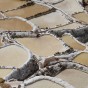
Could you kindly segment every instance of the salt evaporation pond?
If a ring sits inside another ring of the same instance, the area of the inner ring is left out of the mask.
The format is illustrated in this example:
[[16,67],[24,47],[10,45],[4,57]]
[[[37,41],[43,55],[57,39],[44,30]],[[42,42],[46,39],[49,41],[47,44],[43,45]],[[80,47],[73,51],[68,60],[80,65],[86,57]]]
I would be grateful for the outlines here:
[[[12,66],[19,67],[23,65],[28,59],[28,55],[27,51],[22,48],[15,45],[9,45],[11,46],[7,46],[5,47],[0,49],[0,66]],[[0,77],[4,78],[6,76],[13,71],[10,69],[0,69]]]
[[78,42],[72,37],[69,35],[64,35],[62,38],[63,41],[68,45],[74,49],[78,50],[82,50],[86,49],[86,47]]
[[54,30],[67,29],[75,29],[85,26],[79,23],[71,23],[66,25],[65,25],[61,27],[53,29]]
[[0,69],[0,77],[3,78],[5,77],[13,71],[14,70],[8,69]]
[[53,3],[51,4],[55,3],[63,1],[64,0],[42,0],[42,1],[50,3]]
[[88,53],[87,52],[83,52],[85,53],[82,53],[75,57],[74,60],[75,62],[88,66]]
[[16,40],[20,43],[27,47],[29,49],[35,54],[42,56],[50,56],[56,53],[57,52],[63,52],[67,50],[67,49],[60,40],[56,39],[54,36],[48,35],[44,35],[44,36],[37,38],[17,38]]
[[57,27],[62,26],[68,24],[70,21],[66,19],[65,15],[60,12],[61,11],[55,11],[57,12],[50,13],[46,15],[35,18],[30,20],[32,22],[36,25],[40,27],[40,28],[44,28],[48,27],[49,28],[53,28],[59,26]]
[[[17,16],[25,18],[33,16],[39,13],[45,12],[49,10],[49,7],[45,6],[41,4],[34,3],[34,5],[31,5],[30,7],[30,5],[26,7],[19,9],[7,12],[3,13],[7,16],[12,16],[10,17],[14,16]],[[26,14],[25,15],[25,13],[26,13]]]
[[80,22],[84,22],[84,24],[88,24],[88,14],[83,12],[82,13],[74,14],[73,17],[74,17],[80,21]]
[[3,46],[3,44],[1,40],[1,36],[0,38],[0,46]]
[[6,19],[0,20],[0,30],[9,31],[18,31],[16,30],[23,31],[27,31],[25,30],[29,31],[33,29],[31,25],[27,23],[27,22],[20,19],[14,18],[9,18],[11,19]]
[[72,69],[68,69],[64,71],[59,74],[57,75],[59,76],[55,76],[62,79],[66,81],[72,85],[76,88],[87,88],[88,86],[88,74],[77,70]]
[[18,7],[26,3],[26,1],[18,0],[0,0],[0,11],[4,11],[13,9]]
[[61,9],[67,13],[71,15],[78,20],[78,21],[83,22],[87,24],[88,24],[88,14],[84,12],[84,10],[82,6],[75,0],[70,1],[72,0],[65,0],[62,2],[54,5],[57,7]]
[[66,13],[71,15],[79,12],[83,12],[83,7],[75,0],[65,0],[60,3],[54,5],[56,6],[56,7],[61,9],[66,12]]
[[40,80],[42,81],[39,81],[30,85],[26,86],[26,88],[65,88],[57,84],[50,81],[44,80]]
[[15,45],[9,45],[11,46],[7,46],[5,47],[0,49],[0,58],[1,62],[0,60],[0,66],[12,66],[19,67],[25,63],[28,59],[28,55],[27,51],[20,47]]

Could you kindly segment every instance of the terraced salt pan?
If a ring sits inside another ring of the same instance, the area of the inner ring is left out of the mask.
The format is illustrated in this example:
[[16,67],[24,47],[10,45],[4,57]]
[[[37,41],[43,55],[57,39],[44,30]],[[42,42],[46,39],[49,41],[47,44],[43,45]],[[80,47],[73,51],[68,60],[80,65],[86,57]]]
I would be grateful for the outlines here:
[[54,5],[57,7],[61,9],[67,13],[71,15],[79,12],[83,12],[83,9],[81,5],[79,5],[79,3],[75,0],[65,0],[62,2]]
[[1,41],[1,36],[0,38],[0,46],[3,46],[3,43]]
[[11,18],[13,19],[6,19],[0,20],[0,30],[4,30],[13,31],[18,31],[16,30],[23,31],[29,31],[33,29],[33,27],[25,21],[15,18]]
[[22,48],[15,45],[11,45],[0,49],[0,66],[12,66],[19,67],[25,63],[28,59],[28,55],[27,51]]
[[50,3],[55,3],[63,1],[64,0],[42,0],[42,1]]
[[74,60],[74,61],[82,64],[88,66],[88,53],[84,52],[86,53],[82,53],[75,57]]
[[29,21],[33,22],[33,23],[41,28],[47,28],[45,27],[54,28],[55,27],[64,25],[69,23],[70,21],[65,18],[65,14],[64,16],[60,11],[56,12],[58,11],[51,13],[37,18],[32,19]]
[[12,70],[10,69],[0,69],[0,77],[3,78],[12,72]]
[[64,35],[62,38],[63,41],[68,45],[74,49],[78,50],[82,50],[86,49],[86,47],[80,43],[75,40],[77,39],[75,39],[69,35]]
[[56,77],[58,77],[66,81],[72,85],[76,88],[87,88],[88,86],[88,74],[84,73],[83,72],[72,69],[67,69],[69,70],[66,70],[57,75]]
[[18,41],[29,49],[35,54],[42,56],[50,56],[56,53],[57,52],[63,52],[67,50],[67,49],[60,40],[56,39],[54,36],[48,35],[43,36],[38,38],[21,38],[15,39]]
[[80,21],[80,22],[84,22],[84,24],[88,24],[88,14],[83,12],[82,13],[74,14],[73,17],[74,17]]
[[79,23],[70,23],[72,24],[68,24],[64,26],[58,28],[52,29],[54,30],[67,29],[75,29],[85,26]]
[[25,8],[20,9],[7,12],[5,12],[5,15],[10,16],[17,16],[25,18],[28,17],[33,16],[39,13],[45,12],[49,10],[49,7],[39,4],[35,3],[34,5],[25,7]]
[[18,7],[26,3],[26,1],[18,0],[0,0],[0,11],[4,11],[13,9]]
[[57,84],[50,81],[44,80],[40,80],[42,81],[39,81],[30,85],[26,86],[26,88],[65,88]]

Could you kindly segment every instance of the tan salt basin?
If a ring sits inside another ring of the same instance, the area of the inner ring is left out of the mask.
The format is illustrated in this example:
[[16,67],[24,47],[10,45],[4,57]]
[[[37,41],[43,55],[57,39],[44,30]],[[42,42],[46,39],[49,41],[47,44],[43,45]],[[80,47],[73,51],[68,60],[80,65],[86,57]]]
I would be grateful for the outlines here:
[[55,3],[63,1],[64,0],[42,0],[42,1],[50,3]]
[[7,46],[5,47],[0,49],[0,58],[1,62],[0,60],[0,66],[11,66],[20,67],[21,66],[27,61],[29,56],[28,55],[27,51],[20,47],[15,45],[9,45],[11,46]]
[[1,36],[0,38],[0,46],[3,46],[3,44],[1,40]]
[[40,80],[42,81],[39,81],[30,85],[26,86],[26,88],[65,88],[57,84],[50,81],[44,80]]
[[68,24],[70,21],[66,19],[65,15],[63,15],[60,11],[56,12],[58,11],[51,13],[37,18],[32,19],[29,21],[33,22],[33,23],[41,28],[47,28],[45,27],[53,28],[59,26],[57,27],[62,26]]
[[64,71],[57,75],[56,77],[58,77],[66,81],[72,85],[76,88],[87,88],[88,86],[88,74],[84,73],[83,72],[72,69],[68,69]]
[[75,62],[88,66],[88,53],[84,52],[85,53],[82,53],[75,57],[74,60]]
[[0,11],[4,11],[13,9],[18,7],[26,3],[26,1],[18,0],[0,0]]
[[12,70],[10,69],[0,69],[0,77],[3,78],[12,72]]
[[56,7],[61,9],[66,12],[66,13],[71,15],[79,12],[83,12],[83,7],[75,0],[65,0],[62,2],[54,5],[56,6]]
[[67,50],[67,49],[60,40],[56,39],[54,36],[48,35],[43,36],[38,38],[20,38],[16,39],[16,40],[25,46],[29,49],[35,54],[42,56],[50,56],[56,53],[57,52],[63,52]]
[[82,50],[86,49],[86,47],[78,42],[75,40],[77,39],[75,39],[69,35],[64,35],[62,38],[63,41],[68,45],[74,49],[78,50]]
[[85,26],[79,23],[71,23],[66,25],[65,25],[61,27],[53,29],[53,30],[57,30],[66,29],[75,29]]
[[32,25],[28,24],[27,22],[20,19],[14,18],[10,18],[12,19],[6,19],[0,20],[0,30],[4,31],[2,30],[8,31],[6,30],[11,31],[18,31],[16,30],[23,31],[29,31],[33,29]]
[[[25,7],[25,8],[20,9],[7,12],[3,13],[7,16],[12,16],[10,17],[14,16],[17,16],[25,18],[33,16],[39,13],[45,12],[49,10],[49,7],[39,4],[37,4],[35,3],[34,5]],[[25,13],[26,13],[26,14],[25,15]]]
[[80,22],[84,22],[84,24],[88,24],[88,14],[87,13],[81,12],[82,13],[74,14],[73,17],[74,17],[80,21]]
[[88,14],[84,12],[84,10],[82,6],[75,0],[70,1],[72,0],[64,0],[64,1],[55,5],[57,7],[61,9],[67,13],[71,15],[80,22],[85,22],[83,23],[88,24]]

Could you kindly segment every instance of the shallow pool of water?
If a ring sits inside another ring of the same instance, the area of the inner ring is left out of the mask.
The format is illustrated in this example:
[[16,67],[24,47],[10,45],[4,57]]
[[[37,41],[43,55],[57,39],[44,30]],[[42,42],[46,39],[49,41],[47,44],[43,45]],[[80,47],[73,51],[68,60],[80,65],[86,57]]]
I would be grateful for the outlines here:
[[65,88],[57,84],[50,81],[44,80],[40,80],[42,81],[39,81],[28,86],[25,87],[28,88]]
[[82,27],[83,27],[83,25],[79,23],[72,23],[68,24],[64,26],[57,28],[53,29],[55,30],[66,29],[76,29]]
[[27,31],[28,29],[28,31],[32,30],[32,26],[25,21],[23,21],[19,19],[13,18],[14,19],[10,19],[0,20],[0,30],[11,31],[18,31],[16,30],[23,31]]
[[4,11],[13,9],[18,7],[26,3],[26,1],[18,0],[0,0],[0,11]]
[[3,46],[3,44],[1,40],[1,37],[0,39],[0,46]]
[[27,51],[22,48],[15,45],[11,45],[0,49],[0,66],[12,66],[19,67],[25,63],[28,59],[28,55]]
[[56,7],[61,9],[66,12],[66,13],[71,15],[75,13],[82,12],[83,12],[83,10],[82,6],[78,4],[76,0],[65,0],[62,2],[54,5],[56,6]]
[[83,12],[81,13],[79,13],[72,16],[74,17],[81,22],[84,22],[84,24],[88,24],[88,14]]
[[74,61],[82,64],[88,66],[88,53],[84,52],[86,53],[82,53],[75,57],[74,60]]
[[52,28],[57,27],[58,25],[58,27],[61,26],[62,26],[69,23],[70,21],[66,19],[65,15],[64,15],[60,12],[55,12],[48,14],[44,16],[39,17],[37,18],[31,19],[31,23],[32,21],[33,23],[41,28],[47,28],[45,27]]
[[88,74],[84,73],[83,72],[72,69],[67,69],[69,70],[66,70],[62,72],[57,76],[55,77],[58,77],[66,81],[71,84],[76,88],[87,88],[88,86]]
[[10,69],[0,69],[0,78],[4,78],[5,77],[13,71]]
[[62,52],[66,51],[67,48],[64,46],[63,47],[63,43],[59,40],[58,41],[55,37],[48,35],[43,36],[38,38],[20,38],[16,39],[16,40],[25,46],[29,49],[34,53],[41,56],[50,56],[56,53],[57,52]]
[[64,35],[62,38],[63,41],[68,45],[74,49],[78,50],[82,50],[86,49],[86,47],[78,42],[72,37],[69,35]]
[[33,4],[35,5],[25,7],[25,8],[20,9],[11,11],[4,13],[5,15],[10,16],[19,16],[25,18],[33,16],[39,13],[45,12],[49,10],[50,9],[46,6],[39,4]]

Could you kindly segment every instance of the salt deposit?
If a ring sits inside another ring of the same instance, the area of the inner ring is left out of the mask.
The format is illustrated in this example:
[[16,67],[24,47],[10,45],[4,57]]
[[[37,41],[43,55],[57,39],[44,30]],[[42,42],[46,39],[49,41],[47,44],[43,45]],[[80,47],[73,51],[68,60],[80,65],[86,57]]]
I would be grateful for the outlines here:
[[88,86],[88,74],[84,73],[83,72],[71,69],[67,69],[69,70],[66,70],[62,72],[57,76],[55,77],[58,77],[68,82],[74,86],[74,87],[79,88],[87,88]]
[[65,15],[64,15],[59,11],[55,12],[54,12],[40,17],[32,19],[33,20],[29,20],[32,22],[36,25],[40,27],[41,28],[47,28],[45,27],[53,28],[58,26],[58,27],[69,23],[70,21],[65,18]]
[[72,37],[68,35],[66,35],[62,37],[63,41],[68,45],[74,49],[78,50],[82,50],[86,49],[86,47],[78,42],[77,41],[77,40]]
[[29,49],[34,53],[41,56],[49,56],[55,54],[57,52],[63,52],[67,49],[66,48],[61,41],[52,36],[48,35],[43,36],[38,38],[21,38],[15,39],[18,41]]

